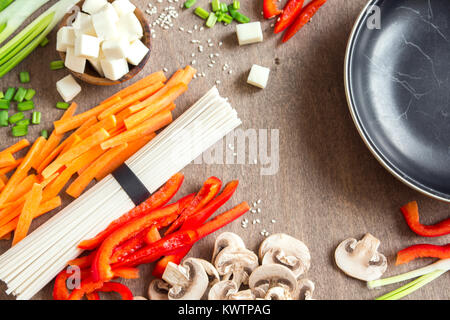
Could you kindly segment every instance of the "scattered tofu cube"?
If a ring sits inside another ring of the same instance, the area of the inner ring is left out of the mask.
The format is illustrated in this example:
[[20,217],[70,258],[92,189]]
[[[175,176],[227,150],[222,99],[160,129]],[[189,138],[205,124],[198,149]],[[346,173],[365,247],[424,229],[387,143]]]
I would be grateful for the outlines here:
[[86,59],[88,60],[90,64],[97,72],[101,77],[104,77],[104,73],[102,67],[101,68],[100,58],[90,58]]
[[64,64],[67,68],[75,72],[82,73],[84,73],[86,62],[86,58],[82,57],[76,56],[73,47],[68,47],[66,52],[66,56]]
[[97,35],[93,25],[91,16],[85,13],[81,12],[79,12],[72,26],[74,27],[75,35],[77,36],[81,34],[87,34],[85,35],[95,36]]
[[127,59],[121,59],[111,60],[103,59],[100,61],[102,69],[105,75],[105,77],[111,80],[117,80],[129,72],[128,64],[126,60]]
[[72,27],[67,27],[67,26],[59,29],[57,33],[57,38],[56,49],[57,51],[66,52],[67,48],[69,47],[73,47],[74,45],[75,37],[74,28]]
[[104,55],[107,60],[113,60],[126,58],[127,54],[128,53],[130,44],[127,38],[121,37],[123,38],[117,39],[113,39],[104,41],[102,44],[102,51]]
[[118,36],[118,28],[116,23],[118,18],[117,14],[113,8],[112,10],[112,14],[109,6],[105,6],[105,8],[97,13],[92,15],[92,20],[93,26],[98,37],[104,39],[102,40],[107,40],[119,37]]
[[66,102],[68,102],[74,99],[76,95],[78,95],[81,91],[81,87],[75,80],[72,75],[68,75],[56,83],[56,87],[58,92],[64,100]]
[[134,40],[130,45],[127,52],[126,58],[129,63],[133,65],[138,65],[146,55],[149,51],[149,47],[148,49],[140,40]]
[[136,7],[128,0],[115,0],[112,4],[116,11],[119,16],[125,15],[129,13],[133,13],[135,11]]
[[83,11],[89,14],[93,14],[96,13],[102,9],[108,2],[107,0],[85,0],[85,1],[82,7],[82,11]]
[[118,24],[117,22],[117,27],[121,35],[128,38],[129,41],[131,42],[138,39],[141,39],[143,35],[143,29],[141,24],[137,17],[136,17],[134,13],[127,13],[129,14],[122,15],[119,19]]
[[238,39],[239,45],[243,45],[255,43],[264,41],[263,40],[263,35],[260,22],[250,22],[252,23],[238,24],[236,27],[236,31]]
[[266,86],[268,81],[270,70],[269,68],[264,67],[254,64],[253,65],[248,76],[247,83],[248,83],[257,87],[262,88],[264,89]]
[[97,58],[99,53],[100,44],[100,40],[96,37],[91,36],[83,34],[82,34],[75,38],[74,54],[79,57],[90,58]]

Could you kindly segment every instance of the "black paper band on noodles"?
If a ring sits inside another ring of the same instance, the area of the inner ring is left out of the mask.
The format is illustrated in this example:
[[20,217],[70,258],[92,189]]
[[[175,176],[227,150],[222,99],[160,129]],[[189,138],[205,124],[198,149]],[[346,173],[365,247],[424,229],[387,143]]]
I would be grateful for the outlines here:
[[145,186],[129,167],[124,163],[112,173],[113,176],[121,186],[136,206],[146,200],[151,194]]

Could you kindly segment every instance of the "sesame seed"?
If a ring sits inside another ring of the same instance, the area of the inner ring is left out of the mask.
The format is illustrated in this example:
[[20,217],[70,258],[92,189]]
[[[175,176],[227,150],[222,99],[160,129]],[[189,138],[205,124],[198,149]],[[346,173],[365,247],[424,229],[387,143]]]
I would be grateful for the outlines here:
[[218,86],[221,82],[220,80],[216,80],[215,82]]
[[195,65],[196,64],[196,60],[192,60],[191,65]]
[[257,164],[257,159],[254,159],[253,163],[254,161],[254,164]]
[[219,42],[218,45],[221,46],[223,45],[223,42]]
[[182,27],[179,27],[180,32],[181,31],[182,31],[186,30]]
[[259,213],[261,213],[261,208],[258,208],[257,211]]
[[195,53],[193,53],[192,52],[191,57],[195,57]]
[[164,73],[165,72],[168,72],[168,69],[167,68],[163,68]]
[[259,205],[261,203],[261,199],[258,199],[257,202]]
[[230,70],[229,69],[228,74],[232,74],[232,70]]
[[260,224],[261,223],[260,219],[256,219],[256,223]]
[[211,47],[215,44],[212,43],[209,43],[208,46]]
[[272,218],[271,223],[276,223],[276,221],[277,220],[273,219]]
[[211,67],[209,68],[213,67],[213,64],[208,64],[208,67]]

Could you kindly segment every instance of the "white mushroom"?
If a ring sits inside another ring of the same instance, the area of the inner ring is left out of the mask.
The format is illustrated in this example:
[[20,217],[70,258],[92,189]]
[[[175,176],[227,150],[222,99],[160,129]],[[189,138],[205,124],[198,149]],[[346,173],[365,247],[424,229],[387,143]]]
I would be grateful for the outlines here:
[[[288,268],[280,264],[267,264],[257,267],[250,276],[249,281],[249,286],[255,293],[258,287],[258,290],[263,290],[266,296],[271,288],[278,287],[286,288],[291,295],[297,292],[297,280],[293,272]],[[260,296],[261,292],[257,295]]]
[[200,263],[195,259],[189,258],[184,261],[182,265],[177,265],[173,263],[169,262],[162,277],[163,281],[164,280],[172,286],[168,293],[169,300],[199,300],[204,294],[208,286],[208,277],[201,263]]
[[238,292],[229,294],[228,296],[228,300],[255,300],[256,298],[251,289],[246,289],[248,290],[243,290]]
[[291,293],[288,288],[281,286],[277,286],[269,289],[268,290],[264,298],[266,300],[293,300]]
[[149,300],[144,297],[140,296],[135,296],[134,295],[133,300]]
[[315,289],[315,284],[311,280],[304,278],[306,279],[302,279],[297,282],[298,286],[297,293],[295,294],[295,298],[299,300],[316,300],[312,298],[313,293]]
[[160,279],[155,279],[151,281],[151,282],[148,289],[148,296],[150,300],[168,300],[168,294],[170,287],[168,283]]
[[380,278],[387,268],[387,260],[385,256],[377,251],[381,241],[368,233],[359,241],[353,238],[347,239],[340,243],[335,252],[335,260],[337,265],[343,272],[352,277],[365,281],[370,281]]
[[237,248],[229,246],[221,251],[216,257],[214,264],[216,268],[220,275],[222,275],[224,280],[233,280],[236,284],[237,288],[240,288],[241,284],[248,282],[248,277],[252,272],[259,264],[258,258],[255,253],[247,249],[243,248]]
[[201,264],[205,271],[208,276],[209,281],[209,285],[211,286],[220,281],[220,276],[217,270],[214,266],[213,264],[208,261],[203,259],[193,258]]
[[214,249],[212,259],[211,261],[215,261],[215,259],[220,252],[224,249],[228,247],[239,248],[245,248],[245,244],[241,238],[236,234],[231,232],[223,232],[217,237],[214,245]]
[[227,300],[229,295],[232,294],[236,293],[238,290],[236,283],[231,280],[225,280],[217,283],[213,285],[209,291],[208,298],[208,300]]
[[290,269],[294,273],[297,278],[307,271],[309,270],[311,261],[310,253],[308,247],[301,241],[286,234],[280,233],[269,236],[263,241],[259,249],[259,256],[263,265],[275,263],[284,265]]

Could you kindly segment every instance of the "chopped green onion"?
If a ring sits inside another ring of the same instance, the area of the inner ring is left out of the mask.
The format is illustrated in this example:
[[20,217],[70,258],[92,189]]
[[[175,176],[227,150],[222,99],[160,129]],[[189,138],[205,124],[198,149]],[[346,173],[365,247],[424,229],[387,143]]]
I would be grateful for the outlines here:
[[27,89],[27,91],[25,97],[24,97],[27,101],[32,99],[35,96],[36,92],[34,89]]
[[208,18],[209,14],[209,12],[204,9],[200,7],[197,7],[194,11],[195,14],[199,17],[205,20]]
[[223,12],[219,11],[218,10],[215,14],[217,18],[217,21],[220,22],[222,21],[224,13],[223,15]]
[[39,45],[42,47],[44,47],[49,43],[49,39],[46,37],[44,37],[44,38],[40,43]]
[[214,27],[215,23],[216,25],[217,19],[217,18],[215,14],[214,13],[210,13],[207,19],[206,24],[207,27],[210,28]]
[[64,62],[61,60],[58,60],[50,62],[50,69],[53,70],[58,70],[64,68]]
[[40,124],[41,120],[41,114],[42,116],[41,112],[33,112],[32,114],[32,118],[31,123],[34,124]]
[[222,21],[226,24],[230,24],[233,20],[233,19],[230,15],[226,14],[223,14],[222,17]]
[[2,11],[10,5],[14,0],[0,0],[0,11]]
[[24,120],[17,121],[16,124],[18,126],[28,126],[30,123],[30,119],[22,119]]
[[18,125],[20,126],[16,126],[12,127],[12,135],[15,137],[19,137],[24,136],[28,134],[28,126],[26,125]]
[[235,19],[236,17],[236,13],[238,13],[238,12],[235,8],[234,10],[233,4],[229,4],[231,5],[228,5],[228,11],[233,18]]
[[0,99],[3,99],[4,98],[4,94],[1,90],[0,92]]
[[221,9],[221,5],[219,0],[212,0],[211,5],[212,11],[215,12],[220,10]]
[[240,8],[240,1],[234,0],[232,6],[233,4],[233,8],[236,10],[239,10]]
[[27,101],[19,102],[17,105],[18,112],[19,111],[26,111],[34,109],[34,102],[31,100]]
[[246,16],[239,12],[236,12],[234,17],[233,15],[233,17],[237,22],[242,23],[246,23],[250,22],[250,18]]
[[226,13],[228,12],[228,8],[226,4],[227,3],[220,3],[220,11],[224,12],[222,13]]
[[184,3],[184,7],[186,8],[189,8],[196,3],[196,0],[188,0]]
[[0,109],[4,110],[8,110],[10,106],[10,100],[2,99],[0,99]]
[[69,108],[69,103],[63,102],[57,102],[56,104],[56,108],[65,110]]
[[1,111],[0,112],[0,126],[5,127],[7,127],[9,125],[8,120],[8,111],[4,110],[3,110]]
[[24,114],[22,112],[18,112],[20,113],[17,113],[11,116],[8,120],[10,124],[13,124],[23,119],[24,119]]
[[19,87],[14,97],[14,101],[18,102],[22,102],[24,99],[27,91],[28,90],[22,87]]
[[30,76],[28,72],[24,71],[22,73],[21,71],[19,75],[20,79],[21,84],[22,83],[26,83],[30,82]]
[[9,87],[6,92],[4,96],[4,99],[8,100],[12,100],[14,96],[16,89],[13,87]]
[[41,136],[42,136],[46,139],[48,139],[49,135],[47,130],[42,130],[41,132]]

